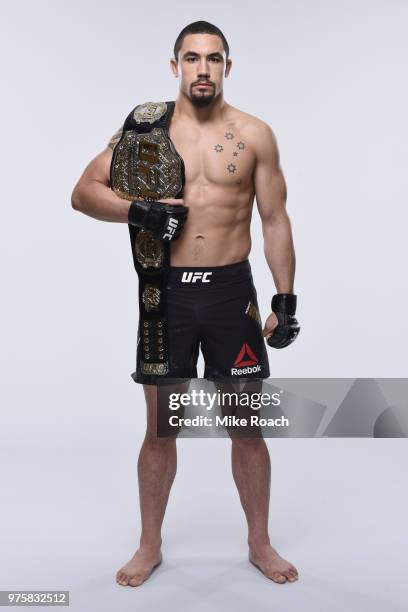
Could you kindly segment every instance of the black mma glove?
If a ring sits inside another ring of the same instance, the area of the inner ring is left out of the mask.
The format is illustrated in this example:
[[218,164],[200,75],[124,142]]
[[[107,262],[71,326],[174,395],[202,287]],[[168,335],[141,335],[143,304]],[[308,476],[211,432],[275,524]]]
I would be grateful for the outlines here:
[[183,205],[172,205],[147,199],[144,201],[134,200],[131,204],[128,213],[128,220],[129,224],[137,226],[143,229],[151,231],[155,238],[168,241],[176,240],[179,236],[187,216],[188,208]]
[[293,294],[277,294],[272,297],[271,308],[278,318],[278,325],[271,336],[267,340],[267,344],[274,348],[284,348],[293,342],[296,338],[300,330],[300,327],[294,315],[295,315],[297,302],[297,296]]

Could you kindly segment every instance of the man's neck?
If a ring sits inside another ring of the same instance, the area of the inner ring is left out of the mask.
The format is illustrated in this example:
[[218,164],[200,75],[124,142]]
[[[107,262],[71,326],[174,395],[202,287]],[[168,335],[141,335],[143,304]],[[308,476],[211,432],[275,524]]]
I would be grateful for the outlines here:
[[224,100],[222,93],[215,97],[208,106],[196,106],[191,101],[184,93],[179,92],[176,102],[174,112],[175,117],[200,124],[211,123],[222,120],[228,105]]

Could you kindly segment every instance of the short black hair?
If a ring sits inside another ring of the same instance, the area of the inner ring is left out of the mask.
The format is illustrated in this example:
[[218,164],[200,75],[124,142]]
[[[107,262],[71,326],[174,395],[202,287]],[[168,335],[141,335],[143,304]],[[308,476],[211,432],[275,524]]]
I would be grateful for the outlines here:
[[228,59],[229,53],[229,46],[227,41],[224,35],[220,29],[216,26],[206,21],[201,20],[192,23],[184,27],[181,31],[176,40],[174,47],[174,58],[178,61],[178,54],[182,45],[185,36],[191,34],[195,34],[204,33],[217,35],[221,38],[226,55],[226,59]]

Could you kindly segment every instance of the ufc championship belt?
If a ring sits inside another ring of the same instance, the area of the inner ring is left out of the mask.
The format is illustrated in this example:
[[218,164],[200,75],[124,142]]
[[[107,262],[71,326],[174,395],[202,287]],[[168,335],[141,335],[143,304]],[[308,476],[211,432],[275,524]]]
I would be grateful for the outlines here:
[[[110,181],[112,190],[121,198],[129,200],[156,200],[166,198],[181,198],[185,180],[185,169],[183,160],[177,152],[170,138],[168,129],[175,106],[174,100],[167,102],[149,102],[136,106],[125,120],[121,136],[114,149],[110,169]],[[134,265],[139,278],[139,317],[138,346],[140,370],[144,375],[165,376],[168,372],[168,349],[166,287],[168,271],[170,264],[170,242],[155,238],[151,232],[132,225],[128,224]]]

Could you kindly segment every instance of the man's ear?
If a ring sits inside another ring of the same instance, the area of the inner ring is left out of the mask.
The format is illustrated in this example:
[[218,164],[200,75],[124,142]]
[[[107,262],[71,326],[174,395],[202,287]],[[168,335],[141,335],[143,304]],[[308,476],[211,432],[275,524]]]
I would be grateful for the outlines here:
[[232,60],[230,59],[229,58],[226,62],[225,75],[225,77],[228,77],[229,74],[231,69],[232,64]]
[[172,58],[171,57],[170,62],[171,69],[175,77],[178,77],[178,64],[176,59]]

